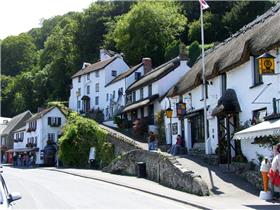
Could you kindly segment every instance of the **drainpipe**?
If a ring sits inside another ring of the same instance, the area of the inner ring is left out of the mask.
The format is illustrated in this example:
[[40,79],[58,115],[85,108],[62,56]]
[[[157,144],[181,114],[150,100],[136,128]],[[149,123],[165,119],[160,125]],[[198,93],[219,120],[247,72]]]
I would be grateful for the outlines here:
[[[171,141],[171,145],[172,145],[172,116],[170,117],[170,141]],[[171,108],[171,101],[169,97],[168,100],[169,101],[169,108]],[[173,115],[173,114],[172,114]]]

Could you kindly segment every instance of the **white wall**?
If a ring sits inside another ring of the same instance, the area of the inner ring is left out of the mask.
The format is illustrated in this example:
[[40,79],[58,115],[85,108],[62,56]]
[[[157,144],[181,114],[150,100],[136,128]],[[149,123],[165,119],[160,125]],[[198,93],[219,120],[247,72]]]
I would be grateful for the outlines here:
[[[227,79],[227,89],[234,89],[237,95],[241,110],[239,114],[241,124],[248,120],[252,119],[252,112],[255,110],[266,107],[268,115],[272,113],[272,98],[280,98],[280,75],[263,75],[263,84],[255,87],[253,87],[253,56],[249,61],[226,73]],[[218,100],[221,96],[221,76],[219,76],[207,81],[211,84],[208,85],[208,96],[207,103],[210,107],[208,111],[210,115],[212,109],[217,105]],[[191,106],[196,110],[203,108],[202,91],[201,85],[183,95],[183,101],[187,102],[191,101]],[[252,145],[250,140],[241,140],[243,153],[249,160],[256,159],[256,152],[257,152],[266,156],[270,156],[271,151],[266,151],[257,145]],[[210,144],[208,153],[214,153],[218,143],[217,118],[208,116],[209,124],[209,144]],[[191,145],[191,132],[189,123],[186,118],[185,123],[185,134],[186,144],[190,149]],[[178,96],[177,99],[171,99],[172,103],[172,109],[176,111],[175,103],[178,99]],[[257,101],[262,103],[260,104],[256,104],[252,103],[259,94],[261,94]],[[162,107],[168,105],[169,105],[166,100],[162,102]],[[165,125],[167,129],[169,125],[169,119],[166,119]],[[279,62],[275,67],[279,72],[280,66]],[[276,56],[275,51],[270,51],[272,55]],[[190,99],[189,93],[191,93],[191,100],[187,100],[188,96]],[[276,60],[280,60],[280,56],[278,54]],[[172,118],[172,122],[177,120]],[[267,87],[270,82],[272,84]],[[167,136],[167,143],[169,140]]]

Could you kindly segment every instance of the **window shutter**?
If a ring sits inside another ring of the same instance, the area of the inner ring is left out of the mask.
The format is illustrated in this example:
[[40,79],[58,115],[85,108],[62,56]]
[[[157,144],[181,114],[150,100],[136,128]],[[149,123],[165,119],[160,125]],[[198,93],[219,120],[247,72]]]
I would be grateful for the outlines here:
[[48,125],[51,125],[51,117],[48,117]]
[[61,124],[61,119],[62,118],[58,117],[58,126],[62,125]]

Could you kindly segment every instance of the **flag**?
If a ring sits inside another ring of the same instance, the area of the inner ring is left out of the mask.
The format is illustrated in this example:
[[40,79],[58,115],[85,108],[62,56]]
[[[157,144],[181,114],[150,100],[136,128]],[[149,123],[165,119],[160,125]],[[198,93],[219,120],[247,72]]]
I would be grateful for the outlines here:
[[205,0],[199,0],[200,4],[202,10],[204,10],[208,8],[209,8],[209,6],[206,2]]

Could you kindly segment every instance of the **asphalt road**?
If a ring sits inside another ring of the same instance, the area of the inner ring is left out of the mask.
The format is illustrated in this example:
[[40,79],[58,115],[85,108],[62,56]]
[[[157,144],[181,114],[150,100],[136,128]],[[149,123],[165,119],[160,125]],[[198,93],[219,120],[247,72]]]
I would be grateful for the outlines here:
[[20,192],[23,198],[14,204],[14,209],[79,209],[83,209],[87,208],[94,209],[152,209],[188,209],[193,208],[193,206],[189,206],[167,199],[123,187],[102,182],[70,175],[53,171],[44,170],[39,168],[35,169],[20,169],[5,167],[3,175],[10,192]]

